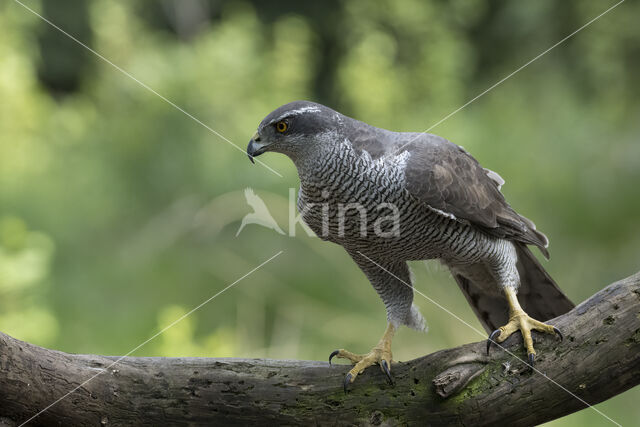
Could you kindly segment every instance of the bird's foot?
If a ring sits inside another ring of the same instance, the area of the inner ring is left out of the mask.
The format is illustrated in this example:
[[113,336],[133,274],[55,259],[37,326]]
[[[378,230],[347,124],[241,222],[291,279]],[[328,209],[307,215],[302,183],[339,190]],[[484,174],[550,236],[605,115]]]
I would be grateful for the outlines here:
[[353,382],[359,374],[363,372],[366,368],[376,364],[380,366],[381,370],[386,374],[389,384],[393,384],[394,382],[390,372],[392,359],[391,346],[392,338],[396,328],[391,324],[389,324],[383,336],[379,342],[369,353],[362,355],[353,353],[343,349],[335,350],[329,357],[330,364],[333,357],[348,359],[355,366],[346,374],[343,385],[345,393],[347,393],[348,385]]
[[344,390],[346,394],[349,383],[354,382],[357,376],[367,368],[376,364],[380,366],[381,370],[386,374],[389,384],[393,384],[393,378],[390,371],[392,356],[391,349],[378,345],[372,349],[368,354],[356,354],[343,349],[333,351],[328,359],[330,364],[333,357],[348,359],[355,365],[346,375],[344,381]]
[[531,331],[534,330],[550,334],[556,334],[562,342],[563,337],[560,331],[555,327],[544,323],[530,317],[521,309],[512,312],[508,323],[491,333],[487,341],[487,354],[489,354],[490,347],[493,342],[500,343],[504,341],[515,332],[520,330],[523,336],[525,347],[528,353],[528,361],[531,368],[533,369],[536,353],[533,347],[533,341]]

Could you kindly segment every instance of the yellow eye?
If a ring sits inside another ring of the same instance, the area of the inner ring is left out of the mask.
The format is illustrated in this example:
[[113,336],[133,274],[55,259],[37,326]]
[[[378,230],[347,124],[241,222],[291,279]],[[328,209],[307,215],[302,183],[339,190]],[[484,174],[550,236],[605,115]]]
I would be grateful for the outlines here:
[[287,122],[283,120],[276,123],[276,128],[279,133],[283,133],[287,130],[288,126]]

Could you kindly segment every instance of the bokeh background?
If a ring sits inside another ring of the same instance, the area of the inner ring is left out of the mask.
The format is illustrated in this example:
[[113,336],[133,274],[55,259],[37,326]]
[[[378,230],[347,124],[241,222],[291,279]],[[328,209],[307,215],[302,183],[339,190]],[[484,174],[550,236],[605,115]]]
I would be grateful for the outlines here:
[[[298,187],[297,173],[289,159],[272,154],[260,158],[283,176],[249,162],[241,152],[12,1],[0,2],[0,282],[0,330],[15,337],[67,352],[123,354],[282,249],[284,253],[134,353],[141,356],[235,356],[324,360],[335,347],[365,352],[377,341],[385,326],[385,309],[370,285],[341,248],[307,235],[299,225],[289,237],[289,188]],[[130,2],[105,0],[40,2],[25,3],[244,149],[261,118],[279,105],[297,99],[315,100],[368,123],[395,130],[423,131],[609,7],[614,1],[350,1],[296,2],[175,0]],[[552,259],[544,264],[573,301],[580,302],[609,283],[640,269],[640,81],[639,3],[628,1],[432,130],[466,148],[486,167],[496,170],[508,181],[502,190],[516,210],[533,219],[550,238]],[[431,328],[427,335],[402,328],[394,342],[394,358],[404,360],[483,338],[422,297],[415,297]],[[437,263],[413,263],[416,287],[475,326],[482,329],[450,276]],[[250,224],[236,237],[242,217],[251,211],[243,196],[249,186],[263,199],[287,235]],[[597,406],[621,424],[632,424],[640,418],[638,388]],[[601,425],[606,421],[589,409],[551,423],[556,426]]]

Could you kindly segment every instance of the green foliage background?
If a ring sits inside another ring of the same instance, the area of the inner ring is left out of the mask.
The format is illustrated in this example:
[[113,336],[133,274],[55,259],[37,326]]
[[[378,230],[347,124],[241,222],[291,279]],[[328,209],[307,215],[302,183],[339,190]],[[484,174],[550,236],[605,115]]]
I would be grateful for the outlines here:
[[[309,236],[298,225],[295,238],[251,224],[236,237],[241,218],[250,211],[242,191],[251,186],[264,199],[282,228],[287,232],[289,188],[298,186],[296,170],[288,159],[275,155],[260,157],[284,177],[250,164],[244,154],[11,1],[0,3],[0,264],[0,330],[21,339],[67,352],[124,354],[282,249],[284,253],[137,351],[140,356],[219,356],[323,359],[337,346],[363,352],[376,343],[386,324],[383,305],[362,274],[339,247]],[[385,0],[312,3],[244,1],[135,2],[97,0],[27,3],[152,88],[243,148],[261,119],[278,105],[301,98],[322,102],[365,122],[394,130],[423,131],[610,6],[606,1],[534,2],[476,1],[429,2]],[[640,120],[638,70],[640,50],[639,4],[627,2],[431,130],[465,147],[486,167],[496,170],[508,181],[503,190],[510,202],[550,237],[552,260],[545,265],[569,296],[578,303],[611,282],[638,271],[640,250]],[[394,342],[394,358],[402,360],[484,338],[417,294],[416,300],[431,327],[427,336],[403,328]],[[476,327],[482,329],[451,278],[437,263],[413,263],[416,287]],[[637,388],[597,406],[621,424],[633,424],[640,416]],[[590,409],[551,423],[558,426],[605,424],[605,420]]]

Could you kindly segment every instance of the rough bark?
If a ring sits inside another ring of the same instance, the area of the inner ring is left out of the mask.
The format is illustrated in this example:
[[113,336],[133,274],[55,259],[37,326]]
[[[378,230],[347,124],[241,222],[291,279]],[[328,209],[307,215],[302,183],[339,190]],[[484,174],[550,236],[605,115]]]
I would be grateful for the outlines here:
[[[392,368],[396,381],[394,386],[388,385],[379,369],[368,369],[345,396],[341,384],[348,367],[344,365],[329,367],[327,362],[243,359],[127,357],[110,367],[119,358],[93,355],[74,355],[37,347],[0,333],[0,425],[20,424],[79,385],[77,390],[32,420],[30,424],[61,425],[168,425],[304,424],[459,424],[488,425],[508,421],[510,425],[531,425],[554,419],[585,408],[585,404],[542,375],[530,372],[524,364],[504,351],[493,348],[490,356],[485,355],[485,341],[437,352],[408,362],[393,364]],[[561,343],[548,335],[534,335],[538,357],[536,367],[551,379],[590,404],[599,403],[640,383],[640,277],[639,273],[602,290],[567,314],[549,322],[563,330],[566,339]],[[519,358],[525,357],[519,334],[502,343]],[[81,384],[98,373],[90,382]]]

